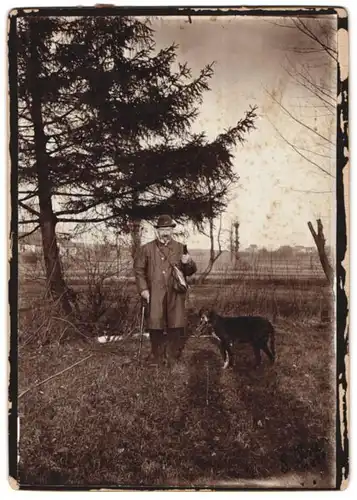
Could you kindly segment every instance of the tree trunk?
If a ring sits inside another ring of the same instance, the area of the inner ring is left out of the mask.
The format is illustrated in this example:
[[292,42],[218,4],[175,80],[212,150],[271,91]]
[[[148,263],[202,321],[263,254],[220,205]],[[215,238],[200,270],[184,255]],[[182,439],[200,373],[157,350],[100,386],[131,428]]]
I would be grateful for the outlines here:
[[230,257],[232,263],[234,259],[234,251],[233,234],[233,226],[231,223],[230,232]]
[[141,221],[139,220],[134,220],[131,227],[131,250],[132,258],[134,259],[141,245]]
[[[140,248],[141,244],[141,219],[133,217],[131,224],[130,230],[131,236],[131,251],[132,257],[134,260]],[[134,192],[132,196],[132,207],[134,211],[138,209],[140,205],[139,200],[139,196],[137,192]]]
[[[206,268],[201,275],[196,283],[200,284],[204,283],[204,282],[212,270],[213,266],[216,261],[220,256],[222,252],[220,241],[220,231],[219,229],[218,239],[218,243],[219,249],[216,254],[214,247],[214,224],[212,218],[209,222],[209,226],[210,248],[210,255],[209,262]],[[220,228],[221,230],[221,225]]]
[[235,241],[234,245],[235,261],[235,266],[237,266],[239,259],[239,223],[237,222],[236,221],[234,225],[235,231]]
[[60,304],[65,314],[68,315],[72,313],[72,308],[68,298],[67,289],[63,276],[55,230],[56,224],[56,218],[53,212],[51,193],[51,186],[49,177],[48,160],[46,149],[46,137],[44,129],[41,105],[42,104],[41,93],[38,84],[38,78],[40,73],[41,67],[37,48],[40,42],[40,38],[37,30],[36,24],[31,24],[30,33],[30,59],[28,67],[28,78],[30,97],[30,112],[34,128],[34,138],[39,204],[40,211],[39,220],[41,230],[47,282],[48,288],[51,294]]
[[317,220],[317,234],[311,222],[308,222],[308,226],[311,233],[314,239],[318,252],[321,264],[325,274],[328,281],[331,286],[333,285],[333,269],[329,261],[328,257],[326,253],[325,244],[325,239],[323,231],[323,227],[322,223],[320,219]]

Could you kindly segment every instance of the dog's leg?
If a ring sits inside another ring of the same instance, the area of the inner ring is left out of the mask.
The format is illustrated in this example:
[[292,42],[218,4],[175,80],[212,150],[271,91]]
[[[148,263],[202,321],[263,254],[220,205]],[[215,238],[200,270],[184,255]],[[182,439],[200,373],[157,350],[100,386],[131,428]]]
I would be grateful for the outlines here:
[[261,356],[260,347],[254,344],[253,343],[253,348],[256,361],[255,367],[257,368],[258,367],[261,365]]
[[267,344],[264,344],[261,348],[264,352],[269,358],[272,363],[274,363],[275,359],[274,355],[273,354],[269,348]]
[[219,348],[225,364],[227,356],[226,353],[226,349],[225,344],[221,341],[223,340],[219,339]]
[[232,366],[233,364],[233,354],[231,349],[230,348],[229,344],[225,342],[221,342],[220,349],[224,360],[223,369],[225,369]]
[[223,365],[223,369],[225,369],[229,367],[230,365],[231,367],[231,362],[230,358],[229,353],[227,350],[225,353],[225,360]]

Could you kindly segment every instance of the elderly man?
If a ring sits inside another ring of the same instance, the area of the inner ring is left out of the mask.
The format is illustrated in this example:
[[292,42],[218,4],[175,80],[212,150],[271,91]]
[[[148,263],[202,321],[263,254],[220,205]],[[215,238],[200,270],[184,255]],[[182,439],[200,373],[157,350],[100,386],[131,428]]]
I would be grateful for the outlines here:
[[[142,298],[148,303],[147,320],[151,343],[152,353],[155,363],[161,364],[166,354],[170,365],[179,359],[185,343],[185,323],[186,319],[185,308],[186,293],[176,290],[174,285],[173,266],[177,266],[182,272],[185,277],[192,275],[198,269],[189,254],[185,252],[185,246],[172,238],[173,229],[176,225],[169,215],[163,215],[158,218],[156,227],[157,233],[156,239],[142,246],[135,259],[134,268],[138,291]],[[164,330],[167,334],[165,343]]]

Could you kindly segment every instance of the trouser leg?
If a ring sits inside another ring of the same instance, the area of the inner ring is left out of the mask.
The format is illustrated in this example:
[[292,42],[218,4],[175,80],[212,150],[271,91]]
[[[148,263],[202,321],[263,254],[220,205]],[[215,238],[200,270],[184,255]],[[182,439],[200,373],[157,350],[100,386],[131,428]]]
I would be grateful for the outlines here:
[[150,330],[150,338],[152,354],[155,361],[159,363],[162,363],[165,357],[165,350],[166,350],[164,333],[163,330]]
[[182,354],[186,340],[185,332],[185,328],[173,328],[168,330],[167,339],[167,352],[170,362],[179,360]]

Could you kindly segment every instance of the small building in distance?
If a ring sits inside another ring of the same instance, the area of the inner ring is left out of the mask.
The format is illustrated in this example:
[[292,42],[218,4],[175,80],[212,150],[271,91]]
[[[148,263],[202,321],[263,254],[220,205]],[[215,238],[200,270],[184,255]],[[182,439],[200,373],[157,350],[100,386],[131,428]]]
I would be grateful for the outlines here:
[[[33,253],[37,253],[42,254],[42,236],[40,228],[33,232],[29,231],[19,231],[18,236],[18,248],[20,254]],[[70,233],[63,232],[59,232],[56,234],[60,255],[62,256],[75,255],[77,251],[78,247],[77,242],[73,241]]]

